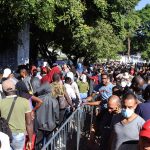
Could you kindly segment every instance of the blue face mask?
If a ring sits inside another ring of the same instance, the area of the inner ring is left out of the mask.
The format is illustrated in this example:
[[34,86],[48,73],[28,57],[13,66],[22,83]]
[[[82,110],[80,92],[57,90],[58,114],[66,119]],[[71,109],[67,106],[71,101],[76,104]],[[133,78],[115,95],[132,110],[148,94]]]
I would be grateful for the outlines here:
[[126,108],[128,109],[122,109],[121,114],[122,112],[123,117],[128,118],[130,118],[134,112],[134,109],[130,109]]
[[143,90],[143,86],[141,86],[137,88],[139,89],[137,90],[142,91]]

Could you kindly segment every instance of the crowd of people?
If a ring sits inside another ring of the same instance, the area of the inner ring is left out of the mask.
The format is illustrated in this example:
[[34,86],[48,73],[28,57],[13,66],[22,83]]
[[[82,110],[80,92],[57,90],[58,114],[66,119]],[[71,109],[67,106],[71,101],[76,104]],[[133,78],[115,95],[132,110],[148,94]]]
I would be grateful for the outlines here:
[[[34,66],[22,65],[17,68],[15,72],[9,68],[5,68],[0,78],[1,82],[0,91],[0,148],[3,150],[21,150],[25,149],[30,150],[35,146],[35,149],[42,149],[44,139],[49,140],[53,135],[52,133],[60,127],[75,109],[79,108],[84,105],[94,106],[95,118],[93,122],[94,126],[95,134],[101,137],[100,146],[100,150],[121,150],[125,149],[138,150],[146,150],[150,149],[150,89],[150,66],[147,64],[138,64],[134,65],[111,62],[111,63],[96,64],[90,65],[84,65],[78,62],[77,66],[65,64],[61,65],[54,63],[51,68],[47,66],[39,66],[41,67]],[[35,140],[35,144],[33,144],[33,139]]]

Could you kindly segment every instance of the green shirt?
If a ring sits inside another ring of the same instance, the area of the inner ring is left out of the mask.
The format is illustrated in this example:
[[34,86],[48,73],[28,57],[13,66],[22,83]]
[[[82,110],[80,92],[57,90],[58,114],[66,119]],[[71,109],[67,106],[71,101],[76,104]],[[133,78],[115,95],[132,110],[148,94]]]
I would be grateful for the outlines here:
[[86,83],[80,81],[76,84],[78,84],[78,86],[80,93],[87,93],[89,89],[89,87],[88,82],[84,82]]
[[[10,128],[13,133],[25,133],[26,129],[25,120],[25,113],[27,113],[31,111],[31,109],[30,105],[29,100],[26,99],[21,97],[18,97],[15,103],[15,105],[10,118],[9,123]],[[12,103],[14,99],[14,97],[7,97],[4,99],[0,100],[0,107],[1,117],[5,118],[6,120],[8,115],[8,114],[10,110]]]

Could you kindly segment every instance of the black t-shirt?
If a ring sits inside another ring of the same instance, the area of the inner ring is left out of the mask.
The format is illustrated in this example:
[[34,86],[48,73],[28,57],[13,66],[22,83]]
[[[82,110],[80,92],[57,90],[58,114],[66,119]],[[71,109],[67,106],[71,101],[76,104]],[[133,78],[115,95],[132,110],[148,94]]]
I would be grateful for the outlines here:
[[31,100],[32,95],[28,93],[21,93],[20,96],[29,100],[30,98]]

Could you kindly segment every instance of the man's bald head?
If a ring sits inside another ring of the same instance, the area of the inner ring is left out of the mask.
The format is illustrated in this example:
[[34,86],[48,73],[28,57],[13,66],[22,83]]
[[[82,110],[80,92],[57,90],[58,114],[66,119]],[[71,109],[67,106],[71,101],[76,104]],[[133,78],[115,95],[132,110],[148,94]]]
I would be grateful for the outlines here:
[[119,97],[115,95],[112,95],[108,100],[108,109],[109,113],[117,113],[118,111],[121,107],[121,102]]

